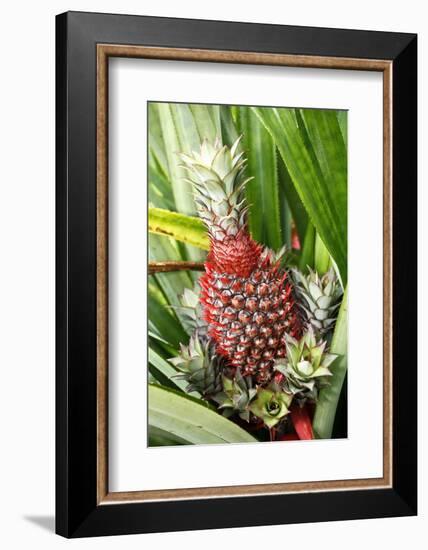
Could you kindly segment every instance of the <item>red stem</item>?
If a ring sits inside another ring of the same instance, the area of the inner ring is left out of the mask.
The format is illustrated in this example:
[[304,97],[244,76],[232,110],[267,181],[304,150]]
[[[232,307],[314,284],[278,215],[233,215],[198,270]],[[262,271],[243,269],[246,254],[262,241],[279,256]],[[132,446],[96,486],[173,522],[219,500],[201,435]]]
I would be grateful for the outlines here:
[[294,427],[299,439],[304,440],[310,440],[314,439],[311,419],[308,411],[307,404],[302,407],[298,405],[293,405],[290,411],[291,419],[293,423]]
[[184,270],[193,270],[204,271],[204,263],[200,262],[182,261],[162,261],[160,262],[149,262],[149,276],[155,273],[170,272]]

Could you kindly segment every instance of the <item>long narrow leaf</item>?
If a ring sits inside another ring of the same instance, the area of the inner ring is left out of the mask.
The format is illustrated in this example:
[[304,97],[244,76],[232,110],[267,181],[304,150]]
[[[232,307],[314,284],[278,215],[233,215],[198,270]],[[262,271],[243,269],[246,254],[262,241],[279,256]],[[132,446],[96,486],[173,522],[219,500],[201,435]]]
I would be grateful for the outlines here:
[[217,138],[221,138],[220,107],[215,105],[191,104],[189,106],[194,118],[201,143],[205,139],[213,141]]
[[314,262],[315,268],[319,275],[322,275],[326,273],[331,265],[331,260],[330,255],[321,238],[317,232],[315,239],[315,251]]
[[313,422],[313,428],[317,438],[324,439],[331,438],[338,403],[347,369],[347,342],[348,320],[347,290],[345,290],[334,332],[331,347],[331,352],[339,355],[332,365],[331,370],[333,375],[330,379],[330,385],[324,388],[320,391]]
[[[302,202],[294,186],[291,178],[280,154],[277,154],[278,176],[279,180],[280,200],[282,195],[286,197],[287,205],[290,211],[296,227],[300,243],[303,243],[309,222],[308,215]],[[283,223],[283,235],[287,230]],[[288,227],[288,231],[291,231],[291,227]]]
[[324,190],[330,207],[336,218],[345,247],[347,243],[347,156],[346,149],[336,112],[332,110],[314,109],[299,109],[298,113],[304,122],[312,146],[327,184]]
[[336,113],[342,135],[344,142],[346,148],[347,146],[348,135],[347,128],[347,119],[348,121],[347,115],[348,115],[347,111],[337,111]]
[[156,167],[156,169],[160,171],[164,177],[168,178],[168,163],[165,150],[164,141],[162,137],[162,131],[158,107],[157,103],[150,102],[148,105],[148,121],[149,141],[148,145],[149,153],[149,165]]
[[175,210],[175,204],[172,196],[170,184],[162,174],[153,167],[149,166],[149,179],[148,183],[149,189],[149,206],[153,206],[164,209],[171,210]]
[[149,385],[149,395],[148,399],[149,411],[149,431],[153,427],[157,430],[172,434],[189,444],[202,444],[215,443],[219,444],[230,443],[257,442],[252,436],[237,425],[219,414],[201,401],[177,392],[154,385]]
[[230,147],[233,145],[239,136],[238,130],[235,123],[234,119],[232,115],[232,107],[223,105],[220,108],[220,114],[221,126],[222,140],[224,144]]
[[148,216],[149,232],[171,237],[176,240],[195,246],[204,250],[209,250],[209,241],[205,227],[202,221],[198,218],[161,209],[150,207]]
[[[168,362],[152,348],[150,348],[148,357],[149,361],[149,370],[152,371],[152,367],[154,367],[152,374],[157,380],[158,378],[156,374],[160,372],[168,381],[170,386],[173,386],[177,389],[185,392],[188,385],[188,382],[180,378],[177,370]],[[200,397],[200,394],[197,392],[191,392],[196,397]]]
[[185,214],[195,214],[196,210],[191,187],[185,180],[185,172],[181,166],[181,162],[178,153],[182,152],[191,153],[191,151],[199,149],[201,142],[205,139],[213,140],[217,137],[221,137],[219,106],[195,105],[172,103],[157,103],[158,111],[166,155],[170,180],[172,185],[176,206],[178,211]]
[[248,176],[254,178],[246,185],[246,194],[247,202],[250,207],[249,216],[249,227],[252,235],[256,240],[265,244],[273,249],[279,249],[283,243],[281,232],[278,183],[278,177],[275,145],[271,136],[251,109],[246,107],[239,107],[239,131],[244,135],[242,144],[248,158],[248,162],[246,171]]
[[177,153],[182,150],[181,144],[178,137],[174,123],[174,120],[170,104],[166,103],[158,103],[157,105],[166,155],[167,161],[167,167],[172,187],[176,207],[181,213],[191,214],[195,212],[195,209],[191,194],[191,190],[188,183],[184,179],[184,173],[182,169],[179,165],[179,159]]
[[[341,181],[340,188],[336,189],[327,178],[322,169],[326,162],[335,165],[335,161],[330,158],[330,150],[327,145],[324,152],[327,156],[327,161],[318,159],[308,130],[305,125],[311,117],[306,117],[302,124],[302,116],[298,111],[289,109],[265,108],[253,108],[274,139],[298,193],[315,227],[329,251],[337,263],[343,282],[347,280],[347,225],[346,221],[347,209],[343,201],[346,196],[346,178]],[[336,117],[335,122],[343,145],[343,140]],[[326,139],[333,133],[333,129],[328,127]]]
[[176,352],[176,350],[172,345],[159,335],[156,331],[149,327],[148,333],[148,337],[149,347],[153,349],[158,353],[166,360],[174,356]]
[[149,432],[149,447],[165,446],[184,445],[188,443],[174,434],[159,429],[151,425]]
[[[179,150],[174,151],[173,160],[180,166],[181,162],[177,154],[178,151],[185,152],[189,152],[193,150],[198,150],[201,142],[201,138],[199,134],[195,118],[192,113],[190,106],[186,104],[175,104],[170,103],[171,120],[172,123],[177,136],[179,146]],[[179,171],[183,173],[185,173],[181,170]]]
[[[181,104],[175,103],[159,103],[157,106],[164,144],[168,167],[168,171],[177,210],[183,214],[196,215],[196,207],[191,186],[186,180],[186,174],[181,164],[181,160],[178,153],[183,152],[189,153],[193,150],[199,149],[201,142],[206,138],[212,140],[216,137],[220,137],[220,119],[218,106]],[[188,260],[198,261],[203,258],[203,254],[198,250],[185,246],[183,250]]]
[[315,237],[315,230],[313,225],[309,222],[307,226],[306,233],[303,242],[299,265],[300,270],[304,272],[309,268],[314,268],[314,259]]
[[165,338],[177,349],[179,344],[188,340],[188,336],[182,326],[177,317],[171,308],[166,307],[167,303],[163,293],[154,277],[150,277],[148,289],[148,312],[149,310],[148,322],[149,330],[153,332],[161,338]]

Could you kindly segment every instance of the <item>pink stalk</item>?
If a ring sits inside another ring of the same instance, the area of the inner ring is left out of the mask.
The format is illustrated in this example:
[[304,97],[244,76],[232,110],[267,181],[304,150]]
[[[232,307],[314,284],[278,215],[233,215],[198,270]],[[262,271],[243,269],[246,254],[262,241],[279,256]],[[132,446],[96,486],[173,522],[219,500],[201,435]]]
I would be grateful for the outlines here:
[[314,439],[311,420],[306,404],[302,408],[298,405],[293,405],[290,411],[291,419],[293,423],[294,427],[299,439],[304,440],[310,440]]

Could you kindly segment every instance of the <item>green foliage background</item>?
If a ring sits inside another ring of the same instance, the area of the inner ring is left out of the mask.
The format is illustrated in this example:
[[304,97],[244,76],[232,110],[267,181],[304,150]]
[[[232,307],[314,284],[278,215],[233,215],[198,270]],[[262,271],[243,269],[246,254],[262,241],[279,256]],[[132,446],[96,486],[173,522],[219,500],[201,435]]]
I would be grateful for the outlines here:
[[[334,263],[345,290],[347,283],[347,112],[331,110],[160,103],[149,103],[148,185],[149,193],[149,261],[178,260],[204,261],[209,243],[204,227],[198,218],[190,186],[183,179],[184,175],[177,152],[188,152],[199,149],[202,140],[218,138],[230,147],[239,135],[243,135],[240,146],[248,157],[247,176],[255,176],[246,189],[249,211],[249,227],[254,238],[275,250],[286,244],[289,250],[287,262],[305,271],[308,266],[323,274]],[[179,306],[179,295],[187,288],[192,288],[201,273],[186,271],[177,271],[170,273],[158,273],[149,277],[148,293],[149,325],[149,445],[166,445],[255,441],[253,437],[234,423],[220,415],[196,394],[189,395],[184,392],[186,383],[176,377],[177,372],[167,360],[176,355],[180,344],[189,342],[184,320],[172,306]],[[328,438],[332,436],[336,412],[347,368],[347,295],[345,291],[330,349],[341,356],[332,367],[333,375],[330,386],[321,390],[312,427],[317,438]],[[292,249],[292,227],[300,239],[300,250]]]

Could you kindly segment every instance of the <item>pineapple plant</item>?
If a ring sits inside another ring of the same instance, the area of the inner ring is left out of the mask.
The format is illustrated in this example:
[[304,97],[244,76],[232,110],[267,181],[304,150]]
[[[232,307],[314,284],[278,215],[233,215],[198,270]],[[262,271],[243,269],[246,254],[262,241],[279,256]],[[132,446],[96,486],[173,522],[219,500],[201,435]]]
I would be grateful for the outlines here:
[[[324,429],[316,418],[326,418],[321,409],[336,405],[338,400],[319,401],[320,392],[328,394],[330,386],[343,383],[344,370],[336,376],[335,363],[339,356],[332,348],[338,349],[335,327],[343,299],[343,282],[346,277],[336,243],[328,242],[330,249],[338,251],[337,256],[328,256],[321,269],[306,251],[311,242],[303,240],[305,219],[293,212],[289,233],[275,233],[272,226],[279,223],[279,215],[273,216],[269,239],[258,230],[253,215],[259,205],[247,199],[257,199],[256,186],[262,186],[265,172],[254,170],[257,157],[251,157],[251,165],[247,166],[248,145],[255,147],[244,134],[232,131],[225,140],[226,123],[213,134],[183,141],[184,147],[163,150],[168,163],[156,176],[159,182],[166,174],[181,182],[179,194],[164,201],[193,205],[186,208],[194,217],[164,210],[161,195],[168,192],[166,185],[156,187],[155,220],[148,230],[177,239],[179,246],[166,244],[167,255],[159,257],[162,273],[156,274],[156,261],[151,264],[157,307],[165,307],[165,315],[155,319],[155,331],[150,336],[152,344],[172,367],[172,371],[157,359],[152,383],[162,388],[165,382],[192,400],[190,404],[206,403],[212,414],[212,426],[206,431],[205,442],[211,442],[215,431],[222,433],[218,442],[227,441],[230,422],[239,428],[232,441],[303,439],[328,436],[331,426]],[[281,175],[275,155],[285,156],[280,143],[263,130],[258,147],[265,167],[270,162],[273,169],[265,171],[270,179],[264,195],[275,189]],[[177,444],[181,444],[187,431],[204,429],[196,419],[203,409],[195,410],[195,417],[182,417],[190,402],[180,411],[170,410],[166,418],[175,418],[174,431],[165,435],[164,444],[169,444],[177,434]],[[179,138],[189,130],[179,122],[189,120],[188,106],[174,106],[180,113],[170,128]],[[155,440],[162,439],[165,426],[158,420],[159,406],[155,406],[150,420],[150,392],[149,388],[149,421],[155,424]],[[165,320],[176,319],[175,340],[169,341],[162,331]],[[235,126],[245,113],[251,120],[250,128],[254,131],[256,116],[246,108],[239,108],[239,117],[225,122]],[[190,277],[167,275],[164,270],[201,270],[202,274],[188,272]],[[171,280],[178,281],[183,293],[175,298]],[[339,323],[340,334],[345,334],[346,310]],[[267,141],[275,145],[274,156],[262,145]],[[197,254],[189,244],[208,250],[206,255]],[[261,206],[280,204],[274,195]],[[163,157],[156,150],[155,167],[157,171]],[[256,218],[269,224],[269,212],[264,209],[264,218]],[[289,214],[282,212],[281,222],[285,228]],[[177,418],[183,420],[181,436],[177,430]],[[189,442],[197,443],[198,437],[192,432]],[[165,118],[161,117],[162,131],[166,129]],[[208,129],[207,118],[201,128]],[[170,135],[164,145],[172,143]],[[163,394],[157,390],[154,396]]]
[[228,366],[239,369],[243,376],[252,376],[258,384],[265,384],[271,380],[276,360],[285,356],[286,350],[284,337],[286,333],[296,336],[300,335],[302,326],[295,302],[291,280],[287,271],[283,269],[272,251],[253,240],[248,230],[246,215],[248,210],[243,194],[244,188],[250,179],[244,177],[245,161],[242,153],[237,152],[238,140],[229,148],[220,144],[218,140],[212,144],[204,139],[199,153],[180,155],[188,175],[188,182],[192,185],[199,214],[206,224],[210,242],[210,248],[205,265],[205,273],[199,281],[202,290],[200,300],[203,307],[203,317],[207,324],[209,337],[215,348],[215,353],[224,358]]

